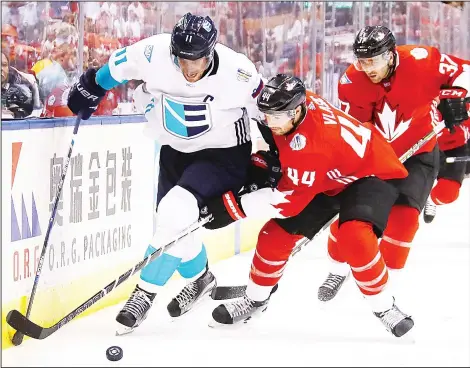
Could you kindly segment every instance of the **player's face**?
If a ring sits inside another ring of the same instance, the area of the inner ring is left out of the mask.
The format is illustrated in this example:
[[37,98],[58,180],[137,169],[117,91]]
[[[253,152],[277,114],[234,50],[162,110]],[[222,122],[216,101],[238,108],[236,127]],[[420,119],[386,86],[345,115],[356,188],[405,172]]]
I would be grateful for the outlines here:
[[177,57],[176,60],[179,67],[183,75],[187,81],[192,83],[196,82],[201,78],[205,71],[208,67],[210,62],[209,58],[205,57],[199,59],[193,60],[184,59]]
[[278,135],[282,135],[286,133],[292,129],[294,120],[295,112],[294,110],[289,110],[289,111],[265,113],[265,120],[266,124],[271,130],[273,134]]
[[370,80],[374,83],[380,83],[388,74],[389,69],[393,60],[392,57],[392,52],[388,51],[384,53],[371,58],[359,58],[355,60],[354,64],[357,69],[366,73]]
[[294,127],[295,122],[300,116],[302,110],[300,106],[296,109],[287,111],[279,112],[265,113],[266,124],[271,130],[274,135],[284,135],[290,132]]

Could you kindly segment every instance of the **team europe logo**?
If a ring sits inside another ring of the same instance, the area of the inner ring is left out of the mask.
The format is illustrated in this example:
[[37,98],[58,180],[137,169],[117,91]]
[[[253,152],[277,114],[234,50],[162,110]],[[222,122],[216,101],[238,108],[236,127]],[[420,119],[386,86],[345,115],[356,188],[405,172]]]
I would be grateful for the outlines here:
[[183,102],[172,99],[167,96],[163,96],[163,121],[165,129],[170,133],[180,138],[187,139],[194,139],[206,133],[211,129],[212,124],[209,105],[206,103],[201,103]]

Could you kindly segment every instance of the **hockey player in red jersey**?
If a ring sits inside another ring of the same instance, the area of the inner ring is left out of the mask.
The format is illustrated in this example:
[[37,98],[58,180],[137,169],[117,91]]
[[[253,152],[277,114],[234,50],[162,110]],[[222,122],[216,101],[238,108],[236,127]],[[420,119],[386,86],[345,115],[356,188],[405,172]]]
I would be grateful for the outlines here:
[[[434,47],[409,45],[397,46],[393,34],[388,28],[381,26],[367,26],[359,31],[353,45],[355,60],[354,64],[349,66],[339,81],[338,88],[341,109],[361,121],[373,123],[379,132],[388,140],[399,157],[420,139],[431,131],[443,119],[448,130],[453,128],[469,118],[465,106],[465,100],[470,79],[464,69],[465,61],[450,55],[442,54]],[[393,181],[399,192],[399,197],[392,209],[380,245],[381,252],[389,269],[402,269],[405,265],[412,242],[419,226],[419,215],[423,209],[439,170],[439,151],[435,137],[405,162],[409,175],[404,179]],[[349,272],[336,240],[338,232],[338,222],[331,224],[328,245],[328,252],[333,261],[330,274],[318,290],[318,298],[323,301],[331,300],[336,294]],[[435,100],[440,97],[439,105]]]
[[[423,215],[425,223],[431,223],[436,215],[436,205],[443,205],[453,203],[458,199],[462,182],[466,173],[466,169],[469,164],[468,162],[459,162],[447,163],[446,160],[449,157],[464,157],[469,156],[470,152],[468,145],[470,134],[470,119],[454,129],[456,130],[452,133],[446,128],[438,138],[438,143],[440,151],[440,168],[436,185],[433,188],[424,208]],[[470,73],[467,77],[470,78]]]
[[265,115],[265,121],[272,134],[270,139],[263,134],[273,151],[278,152],[283,174],[276,188],[264,188],[240,197],[231,192],[208,202],[201,212],[204,216],[213,215],[213,220],[204,226],[213,229],[225,226],[245,216],[271,218],[260,231],[252,264],[246,293],[241,299],[218,306],[212,313],[213,319],[219,324],[232,324],[248,320],[253,314],[266,310],[272,288],[280,279],[296,242],[304,236],[311,238],[339,212],[340,228],[338,239],[348,244],[343,253],[352,268],[359,289],[370,303],[375,314],[393,335],[402,336],[414,326],[412,319],[398,309],[389,290],[385,288],[388,278],[387,269],[378,247],[378,239],[385,227],[390,210],[398,195],[396,188],[386,181],[406,177],[407,172],[386,140],[368,123],[361,123],[333,106],[321,97],[305,90],[303,83],[297,78],[280,74],[270,79],[258,97],[258,107]]

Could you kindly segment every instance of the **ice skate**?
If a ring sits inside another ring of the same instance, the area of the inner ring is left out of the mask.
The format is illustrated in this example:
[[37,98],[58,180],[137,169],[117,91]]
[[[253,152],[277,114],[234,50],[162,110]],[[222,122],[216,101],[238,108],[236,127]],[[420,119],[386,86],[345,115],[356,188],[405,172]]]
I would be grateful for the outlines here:
[[348,276],[343,276],[335,274],[330,272],[328,276],[321,286],[319,287],[318,292],[318,299],[324,302],[332,300],[336,295],[343,284],[347,277]]
[[132,293],[129,299],[116,317],[116,320],[119,324],[116,335],[121,335],[131,333],[135,328],[139,326],[146,317],[153,303],[156,294],[148,292],[142,289],[137,284],[135,289]]
[[431,199],[432,198],[428,198],[423,213],[423,218],[426,224],[427,223],[431,223],[434,219],[436,215],[436,211],[437,207]]
[[205,296],[210,294],[217,285],[217,283],[214,275],[206,267],[206,271],[200,277],[186,285],[174,299],[168,304],[167,309],[171,317],[178,317],[188,312],[192,308]]
[[397,337],[400,337],[406,334],[414,325],[413,319],[409,316],[400,311],[400,310],[394,303],[392,307],[388,310],[383,312],[374,312],[375,316],[380,319],[380,320],[387,330]]
[[222,304],[215,308],[212,313],[212,320],[208,326],[215,327],[218,325],[233,325],[240,322],[246,323],[254,316],[263,312],[267,309],[269,298],[262,302],[258,302],[251,299],[245,295],[243,297],[233,301]]

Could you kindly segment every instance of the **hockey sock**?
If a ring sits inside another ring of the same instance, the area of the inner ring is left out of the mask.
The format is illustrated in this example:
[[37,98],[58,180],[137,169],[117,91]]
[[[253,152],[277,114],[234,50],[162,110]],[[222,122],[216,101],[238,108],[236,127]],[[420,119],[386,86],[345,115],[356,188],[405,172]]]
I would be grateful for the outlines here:
[[380,245],[380,250],[386,263],[387,267],[395,269],[401,269],[405,266],[412,242],[419,227],[419,212],[417,209],[407,206],[401,206],[397,205],[392,207],[387,226],[384,232]]
[[388,275],[387,268],[378,247],[378,240],[373,230],[372,224],[365,222],[353,220],[345,222],[339,228],[338,239],[338,245],[341,249],[342,254],[345,258],[351,267],[353,276],[359,288],[364,295],[377,295],[385,286],[388,279]]
[[350,273],[350,268],[343,256],[342,256],[339,248],[337,239],[339,231],[339,220],[335,220],[330,226],[330,233],[328,239],[328,255],[330,259],[329,271],[333,274],[342,276],[346,276]]
[[456,181],[443,178],[437,180],[437,185],[432,189],[431,193],[431,197],[434,203],[439,205],[448,204],[454,202],[458,198],[461,184]]
[[276,285],[282,276],[291,252],[297,241],[303,238],[302,236],[289,234],[274,221],[270,219],[263,227],[259,233],[254,257],[252,263],[250,274],[250,281],[248,284],[246,293],[252,300],[262,301],[267,299],[273,286]]

